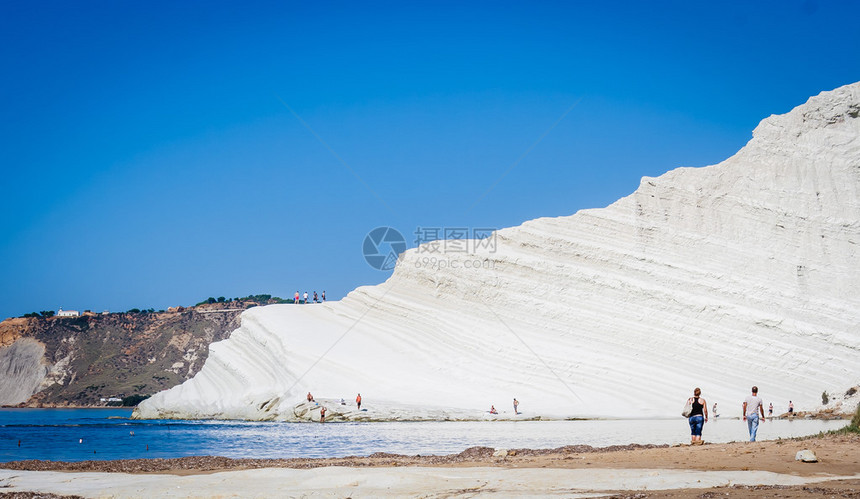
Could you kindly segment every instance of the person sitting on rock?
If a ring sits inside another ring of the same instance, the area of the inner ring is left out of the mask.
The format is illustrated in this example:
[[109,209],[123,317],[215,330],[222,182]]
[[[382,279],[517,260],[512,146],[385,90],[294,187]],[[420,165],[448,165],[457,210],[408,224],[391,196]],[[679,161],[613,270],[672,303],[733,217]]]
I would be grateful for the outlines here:
[[491,414],[498,414],[496,409],[495,409],[494,405],[491,405],[491,408],[489,412]]
[[313,396],[310,391],[309,393],[308,391],[307,397],[307,401],[309,402],[313,402],[315,401]]

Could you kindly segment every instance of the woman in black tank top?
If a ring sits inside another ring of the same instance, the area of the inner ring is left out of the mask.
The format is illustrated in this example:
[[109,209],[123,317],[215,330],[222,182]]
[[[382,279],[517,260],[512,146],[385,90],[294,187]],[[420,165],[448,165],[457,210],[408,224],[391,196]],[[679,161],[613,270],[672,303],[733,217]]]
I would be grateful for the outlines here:
[[708,421],[708,412],[706,400],[700,397],[701,393],[700,388],[695,388],[693,397],[687,400],[693,407],[688,419],[691,430],[691,445],[700,445],[703,443],[702,438],[702,431],[704,423]]
[[690,415],[691,417],[697,415],[703,415],[703,404],[699,403],[700,397],[693,397],[692,402],[692,411]]

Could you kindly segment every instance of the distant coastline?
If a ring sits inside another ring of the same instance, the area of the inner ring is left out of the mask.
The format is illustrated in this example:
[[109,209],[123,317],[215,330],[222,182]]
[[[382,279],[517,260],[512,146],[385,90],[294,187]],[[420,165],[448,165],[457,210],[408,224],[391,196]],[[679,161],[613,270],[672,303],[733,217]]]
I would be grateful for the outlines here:
[[134,308],[124,312],[64,311],[62,316],[50,309],[0,321],[0,372],[13,373],[0,379],[0,407],[73,408],[132,407],[150,395],[181,383],[195,375],[202,367],[208,355],[209,344],[227,338],[239,325],[239,316],[247,309],[263,305],[293,302],[268,294],[258,294],[239,298],[211,297],[192,306],[175,306],[162,310]]

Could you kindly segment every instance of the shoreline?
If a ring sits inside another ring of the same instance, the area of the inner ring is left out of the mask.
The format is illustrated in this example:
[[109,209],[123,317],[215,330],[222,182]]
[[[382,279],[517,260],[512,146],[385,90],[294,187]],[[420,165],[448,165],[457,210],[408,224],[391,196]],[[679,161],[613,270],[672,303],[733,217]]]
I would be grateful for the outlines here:
[[[860,433],[841,432],[778,440],[700,445],[625,445],[596,448],[582,444],[551,449],[519,449],[503,450],[474,446],[459,453],[442,456],[413,456],[379,453],[364,457],[271,459],[235,459],[207,456],[166,459],[146,459],[78,462],[24,461],[0,463],[0,485],[3,492],[33,492],[98,497],[109,489],[114,497],[130,497],[161,492],[148,487],[170,487],[172,497],[197,497],[211,495],[234,493],[274,498],[287,493],[315,493],[323,496],[402,495],[435,494],[445,497],[473,493],[504,496],[561,494],[570,497],[630,497],[624,493],[636,491],[636,497],[701,497],[707,491],[740,497],[803,497],[814,482],[816,490],[851,497],[860,497]],[[812,450],[820,460],[816,464],[795,461],[796,452],[805,449]]]
[[[671,414],[634,417],[621,417],[609,415],[568,415],[550,414],[525,411],[514,414],[507,411],[492,414],[488,411],[447,407],[400,406],[391,404],[381,403],[359,410],[352,406],[338,403],[336,399],[319,399],[312,402],[301,402],[292,407],[288,414],[269,414],[264,417],[255,418],[241,417],[214,417],[210,415],[196,416],[180,413],[162,413],[157,417],[142,417],[135,406],[130,419],[142,421],[153,420],[196,421],[204,420],[217,421],[275,422],[290,423],[319,423],[320,408],[326,407],[326,424],[347,423],[432,422],[500,422],[523,421],[635,421],[678,420],[677,415]],[[851,420],[855,411],[846,412],[829,409],[821,409],[814,411],[800,411],[767,416],[765,420]],[[741,416],[717,416],[713,420],[740,420]]]
[[[405,416],[387,417],[382,413],[376,411],[372,412],[356,411],[341,413],[334,412],[329,408],[329,404],[317,404],[313,409],[325,405],[330,412],[326,415],[326,424],[350,423],[435,422],[484,422],[585,421],[623,421],[656,420],[677,420],[677,416],[651,417],[567,416],[569,417],[543,415],[531,413],[521,413],[515,416],[504,413],[492,415],[484,412],[477,416],[449,413],[443,417],[431,416]],[[35,406],[18,405],[12,406],[0,406],[0,410],[35,409],[55,410],[66,409],[131,410],[133,414],[127,419],[139,421],[226,421],[296,423],[318,424],[320,422],[309,417],[312,411],[305,408],[308,404],[301,403],[295,407],[305,409],[307,416],[287,419],[268,418],[264,419],[222,418],[204,417],[183,417],[142,418],[135,415],[136,406],[39,405]],[[854,413],[838,412],[826,409],[815,411],[801,411],[765,417],[765,420],[841,420],[850,421]],[[719,421],[740,420],[740,416],[719,416]]]
[[0,409],[45,409],[49,410],[62,409],[102,409],[125,410],[133,410],[135,407],[127,406],[89,406],[59,405],[47,405],[31,406],[17,405],[15,406],[0,406]]
[[[631,444],[596,447],[584,444],[570,445],[549,449],[533,449],[529,448],[503,449],[477,446],[467,448],[461,452],[443,455],[412,455],[378,452],[369,455],[321,458],[233,458],[218,456],[192,456],[173,458],[152,458],[75,461],[24,460],[0,463],[0,469],[35,471],[71,471],[137,473],[172,473],[176,474],[209,473],[237,469],[281,468],[308,469],[345,466],[353,467],[425,466],[438,467],[476,465],[531,466],[539,463],[542,467],[549,461],[557,467],[570,468],[582,467],[570,456],[588,460],[583,464],[597,466],[623,462],[627,466],[636,466],[639,455],[648,457],[643,463],[651,467],[658,464],[663,468],[694,469],[706,470],[715,466],[707,460],[668,461],[658,458],[678,454],[688,454],[696,456],[710,456],[716,453],[727,453],[740,458],[737,463],[722,463],[719,469],[747,469],[753,464],[745,458],[751,456],[757,459],[770,454],[783,456],[788,448],[820,448],[841,447],[845,444],[855,445],[855,452],[840,452],[847,456],[853,456],[850,468],[860,474],[860,434],[845,432],[752,442],[706,443],[700,446],[685,444]],[[756,468],[771,471],[782,468],[787,462],[782,459],[774,470],[765,462],[756,461]],[[806,464],[791,467],[794,472],[813,470]],[[828,462],[829,468],[843,459]]]

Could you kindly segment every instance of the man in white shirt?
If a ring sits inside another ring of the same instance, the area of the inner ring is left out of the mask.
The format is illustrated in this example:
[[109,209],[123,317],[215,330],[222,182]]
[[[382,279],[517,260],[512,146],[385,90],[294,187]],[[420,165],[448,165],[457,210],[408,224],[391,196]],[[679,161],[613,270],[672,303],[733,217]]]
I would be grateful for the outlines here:
[[747,421],[750,438],[750,442],[755,442],[757,430],[759,423],[759,410],[761,414],[761,421],[765,420],[763,404],[762,399],[757,394],[758,389],[756,385],[751,388],[752,394],[745,399],[743,406],[744,420]]

